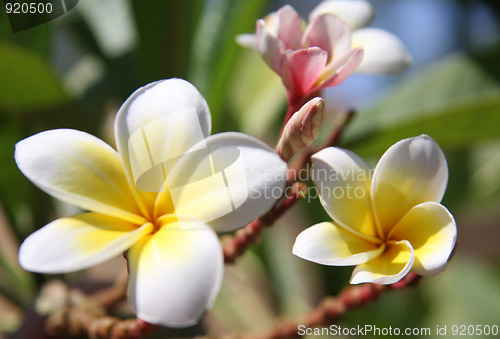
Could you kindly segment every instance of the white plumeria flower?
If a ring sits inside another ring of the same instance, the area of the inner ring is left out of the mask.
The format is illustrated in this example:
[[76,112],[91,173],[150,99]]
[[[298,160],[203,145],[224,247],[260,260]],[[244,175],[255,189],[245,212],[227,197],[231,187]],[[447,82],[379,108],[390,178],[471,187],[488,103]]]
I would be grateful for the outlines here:
[[301,258],[321,264],[337,266],[356,265],[350,282],[354,284],[366,282],[384,284],[396,283],[411,271],[424,276],[434,275],[444,270],[455,244],[457,230],[453,216],[440,202],[447,186],[448,170],[445,156],[435,141],[426,135],[400,141],[387,150],[378,163],[371,177],[369,168],[363,160],[350,151],[332,147],[320,151],[313,156],[313,179],[319,191],[322,205],[334,221],[317,224],[299,233],[293,248],[293,253]]
[[[210,136],[211,120],[209,109],[205,100],[193,85],[183,80],[171,79],[150,84],[135,91],[121,107],[115,120],[115,133],[118,152],[96,137],[80,131],[64,129],[46,131],[20,141],[16,146],[15,159],[23,174],[41,189],[54,197],[89,211],[75,216],[57,219],[29,236],[20,247],[19,262],[27,270],[44,273],[62,273],[87,268],[126,251],[130,276],[128,289],[130,302],[135,309],[138,317],[148,322],[171,327],[184,327],[196,323],[206,309],[211,306],[219,290],[223,272],[223,256],[220,243],[215,231],[228,231],[242,226],[266,212],[276,200],[263,190],[284,188],[287,166],[272,149],[258,140],[240,133],[226,133]],[[204,161],[195,163],[192,156],[172,159],[167,153],[177,156],[176,152],[190,150],[189,154],[198,154],[205,147],[211,151],[195,158],[209,158],[212,170],[208,177],[178,182],[179,178],[193,178],[193,173],[201,174]],[[144,176],[144,165],[152,177],[160,169],[163,173],[162,180],[168,183],[160,193],[140,191],[137,187]],[[187,196],[196,201],[194,210],[185,195],[176,200],[171,197],[170,193],[192,182],[198,190],[187,189]],[[140,145],[135,138],[137,130],[149,144],[140,162]],[[234,188],[230,182],[236,183],[236,194],[228,211],[227,193]],[[216,181],[224,178],[229,184],[221,190]],[[157,160],[154,156],[163,152],[168,158]],[[196,137],[201,130],[203,141]],[[156,154],[153,148],[163,145]],[[193,111],[197,119],[193,125]],[[237,171],[233,171],[234,164],[238,164]]]
[[281,77],[287,89],[289,99],[304,97],[323,88],[338,85],[354,72],[374,74],[394,74],[404,71],[411,63],[411,59],[401,41],[394,35],[384,30],[372,28],[360,28],[369,24],[373,15],[373,9],[368,2],[361,0],[346,1],[342,0],[333,0],[320,3],[310,14],[307,26],[292,7],[287,5],[257,21],[257,34],[244,34],[237,37],[237,41],[241,46],[256,48],[266,63]]
[[360,0],[328,0],[320,3],[311,12],[309,16],[309,22],[325,14],[333,14],[338,16],[346,22],[350,27],[352,31],[352,48],[362,47],[364,52],[363,59],[355,72],[367,74],[397,74],[407,69],[412,64],[412,59],[400,39],[390,32],[376,28],[366,28],[371,22],[374,16],[374,12],[371,5],[368,1]]

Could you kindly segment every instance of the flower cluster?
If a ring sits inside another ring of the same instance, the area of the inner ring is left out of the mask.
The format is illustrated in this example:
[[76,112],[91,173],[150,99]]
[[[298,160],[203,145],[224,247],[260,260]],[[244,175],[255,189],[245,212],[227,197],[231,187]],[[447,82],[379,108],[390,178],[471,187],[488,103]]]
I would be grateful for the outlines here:
[[411,58],[398,38],[389,32],[374,28],[365,28],[370,22],[373,16],[373,9],[366,0],[332,0],[322,2],[310,13],[308,25],[304,22],[292,7],[288,5],[258,21],[256,34],[241,34],[236,40],[243,46],[256,48],[264,60],[281,78],[287,90],[289,102],[297,105],[324,88],[338,85],[355,71],[367,74],[394,74],[405,70],[411,63]]
[[[181,79],[162,80],[139,88],[122,105],[115,119],[116,150],[99,139],[81,131],[66,129],[45,131],[22,140],[16,145],[15,160],[24,175],[49,195],[80,208],[86,212],[54,220],[26,238],[20,248],[19,262],[27,270],[45,273],[63,273],[87,268],[123,253],[127,261],[129,275],[128,296],[138,318],[150,323],[173,327],[186,327],[196,323],[213,302],[221,286],[224,264],[222,247],[216,232],[228,232],[263,219],[275,221],[293,199],[301,198],[290,170],[310,170],[328,174],[313,177],[322,205],[333,220],[309,227],[298,235],[292,251],[296,256],[325,265],[356,265],[350,283],[392,284],[400,280],[411,271],[419,275],[434,275],[444,270],[455,244],[457,230],[453,216],[441,203],[447,185],[448,171],[445,155],[433,139],[425,135],[399,141],[384,154],[373,171],[352,151],[334,147],[313,147],[322,125],[324,100],[314,97],[322,88],[338,85],[354,72],[388,74],[399,73],[409,66],[411,59],[399,39],[382,29],[365,28],[374,16],[370,4],[362,0],[332,0],[321,3],[312,11],[307,25],[289,5],[258,21],[256,33],[238,36],[240,43],[257,49],[263,59],[282,79],[287,90],[289,107],[275,150],[253,137],[234,132],[211,135],[211,116],[206,101],[193,85]],[[324,193],[338,190],[357,193],[338,195]],[[292,165],[294,157],[304,160],[298,168]],[[286,197],[293,187],[294,196]]]

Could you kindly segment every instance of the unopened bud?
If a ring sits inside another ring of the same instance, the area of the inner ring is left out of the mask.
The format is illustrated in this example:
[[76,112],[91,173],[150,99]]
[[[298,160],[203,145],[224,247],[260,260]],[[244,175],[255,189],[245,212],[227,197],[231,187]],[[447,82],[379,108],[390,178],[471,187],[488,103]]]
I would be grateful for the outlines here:
[[312,144],[318,136],[323,118],[324,99],[317,97],[307,102],[302,108],[291,117],[284,128],[276,149],[283,160],[287,161],[300,150]]

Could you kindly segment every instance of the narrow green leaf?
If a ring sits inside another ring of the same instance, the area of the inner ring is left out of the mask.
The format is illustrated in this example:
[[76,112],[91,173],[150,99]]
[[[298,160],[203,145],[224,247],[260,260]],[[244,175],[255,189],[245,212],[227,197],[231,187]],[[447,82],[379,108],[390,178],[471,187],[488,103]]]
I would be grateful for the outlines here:
[[286,93],[280,77],[266,65],[257,52],[253,50],[244,50],[238,56],[234,71],[231,77],[228,92],[227,100],[228,106],[239,125],[239,129],[243,132],[260,138],[269,137],[270,133],[271,127],[275,125],[280,113],[284,113],[286,102]]
[[483,325],[498,325],[498,314],[500,314],[500,294],[498,290],[500,279],[498,272],[498,267],[495,263],[473,253],[462,252],[450,261],[448,268],[444,272],[432,279],[424,279],[419,289],[423,292],[423,296],[431,307],[426,322],[431,326],[448,326],[447,334],[451,337],[452,325]]
[[23,270],[17,265],[13,265],[8,263],[3,256],[0,255],[0,271],[1,275],[0,284],[0,292],[2,292],[6,298],[20,306],[25,306],[29,304],[33,295],[35,290],[32,277],[29,273]]
[[462,54],[453,54],[415,73],[410,74],[392,88],[385,99],[373,108],[365,112],[361,112],[350,124],[346,134],[347,139],[356,138],[392,127],[401,124],[446,112],[443,108],[449,105],[455,105],[458,101],[464,102],[488,91],[500,88],[494,79],[469,58]]
[[481,144],[472,149],[469,168],[470,172],[469,194],[467,194],[467,203],[473,203],[478,206],[484,208],[490,206],[496,209],[500,200],[500,139],[492,142]]
[[67,102],[68,98],[59,79],[52,71],[49,65],[43,59],[27,50],[22,49],[13,45],[3,44],[0,47],[0,109],[12,112],[28,112],[47,108]]
[[214,130],[218,130],[226,117],[222,109],[226,99],[226,94],[229,87],[229,79],[234,71],[237,53],[240,48],[235,41],[236,35],[255,31],[255,21],[262,16],[267,0],[242,1],[238,0],[220,0],[207,2],[202,18],[196,32],[193,47],[193,57],[188,78],[200,91],[205,97],[213,114],[212,118]]
[[494,90],[487,93],[449,105],[428,111],[411,121],[385,128],[373,128],[370,133],[360,137],[354,138],[347,142],[343,146],[353,150],[363,156],[381,155],[389,146],[402,139],[423,134],[427,134],[434,138],[443,149],[456,149],[465,148],[476,142],[500,138],[500,90]]
[[131,1],[140,38],[138,48],[142,69],[147,82],[155,81],[164,78],[177,77],[186,78],[190,59],[193,54],[191,43],[201,12],[203,0],[191,0],[187,1],[155,1],[154,4],[148,1]]

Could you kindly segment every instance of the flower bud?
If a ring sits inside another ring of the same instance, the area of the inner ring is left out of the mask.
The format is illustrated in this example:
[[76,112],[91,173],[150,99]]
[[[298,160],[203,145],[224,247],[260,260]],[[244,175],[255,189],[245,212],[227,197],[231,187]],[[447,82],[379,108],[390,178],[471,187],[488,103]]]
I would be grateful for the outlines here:
[[277,151],[283,160],[287,161],[300,150],[310,145],[318,137],[323,117],[324,100],[322,98],[316,97],[307,102],[301,109],[292,116],[285,126],[277,146]]

